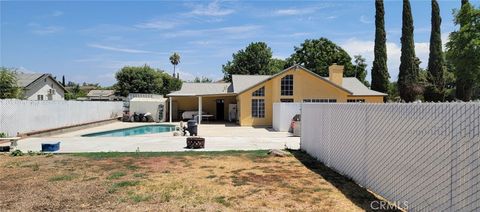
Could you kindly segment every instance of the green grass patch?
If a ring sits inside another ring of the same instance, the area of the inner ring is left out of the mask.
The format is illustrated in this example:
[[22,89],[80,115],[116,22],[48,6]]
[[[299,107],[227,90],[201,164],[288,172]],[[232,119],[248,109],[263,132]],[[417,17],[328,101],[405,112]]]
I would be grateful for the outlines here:
[[140,181],[120,181],[122,182],[115,183],[111,186],[114,187],[118,188],[123,187],[136,186],[140,184]]
[[214,198],[215,202],[216,202],[223,205],[227,207],[231,206],[231,203],[227,200],[225,196],[219,196]]
[[62,181],[70,181],[74,179],[76,177],[73,175],[59,175],[52,177],[47,180],[51,182]]
[[153,197],[150,195],[134,194],[129,194],[129,198],[134,202],[137,203],[150,200]]
[[108,189],[108,193],[114,193],[120,188],[134,186],[136,186],[140,184],[140,181],[123,181],[119,182],[112,184],[110,188]]
[[168,157],[173,157],[196,156],[245,156],[249,158],[267,157],[268,150],[262,150],[242,151],[233,150],[229,151],[195,151],[173,152],[100,152],[90,153],[92,152],[86,153],[74,153],[70,155],[84,157],[95,159],[100,159],[122,157],[161,157],[159,156]]
[[118,179],[126,175],[124,172],[115,172],[113,173],[106,178],[110,180],[114,179]]
[[144,173],[136,173],[132,175],[135,177],[140,178],[146,177],[146,174]]
[[126,168],[130,170],[136,170],[140,169],[140,167],[135,165],[130,164],[126,164],[128,165],[125,165]]

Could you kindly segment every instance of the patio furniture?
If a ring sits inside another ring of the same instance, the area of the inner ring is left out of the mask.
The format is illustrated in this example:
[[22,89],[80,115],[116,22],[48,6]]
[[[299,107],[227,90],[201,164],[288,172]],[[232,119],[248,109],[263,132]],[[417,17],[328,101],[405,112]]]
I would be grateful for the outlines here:
[[189,137],[186,139],[187,143],[187,147],[185,148],[191,149],[195,149],[204,148],[205,146],[205,138],[199,137]]
[[17,141],[21,139],[21,137],[9,137],[5,138],[0,138],[0,143],[6,142],[10,142],[10,150],[15,150],[17,146],[18,146]]
[[[184,111],[182,114],[182,118],[183,120],[187,119],[191,119],[193,117],[198,115],[198,111]],[[208,114],[204,111],[202,111],[202,117],[206,115]]]
[[187,123],[187,129],[185,129],[189,132],[190,136],[196,136],[198,133],[198,125],[196,120],[189,120]]
[[58,143],[43,143],[41,144],[42,152],[51,152],[58,151],[60,148],[60,142],[56,142]]

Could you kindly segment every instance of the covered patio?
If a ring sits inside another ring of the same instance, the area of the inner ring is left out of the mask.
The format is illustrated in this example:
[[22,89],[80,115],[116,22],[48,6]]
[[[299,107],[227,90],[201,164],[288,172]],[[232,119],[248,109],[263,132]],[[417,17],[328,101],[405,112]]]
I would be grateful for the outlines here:
[[187,119],[191,119],[198,115],[198,123],[201,124],[203,120],[226,122],[232,122],[236,121],[237,114],[236,105],[237,101],[236,98],[236,94],[228,92],[231,86],[231,83],[184,83],[181,90],[173,92],[167,95],[169,104],[169,122],[186,120]]

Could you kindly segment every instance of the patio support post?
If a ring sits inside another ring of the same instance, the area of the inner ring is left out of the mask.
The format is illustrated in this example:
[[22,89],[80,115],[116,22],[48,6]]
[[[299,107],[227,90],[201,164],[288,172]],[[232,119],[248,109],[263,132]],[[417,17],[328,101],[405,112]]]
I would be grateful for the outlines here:
[[169,121],[171,124],[172,120],[172,97],[169,97]]
[[201,124],[202,118],[202,97],[200,96],[198,96],[198,124]]

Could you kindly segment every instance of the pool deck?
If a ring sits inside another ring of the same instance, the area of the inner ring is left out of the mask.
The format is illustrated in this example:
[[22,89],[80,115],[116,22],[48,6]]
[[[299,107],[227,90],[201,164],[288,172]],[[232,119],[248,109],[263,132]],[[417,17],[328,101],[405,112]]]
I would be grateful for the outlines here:
[[[299,149],[300,138],[291,136],[286,132],[276,132],[266,128],[242,127],[230,124],[204,124],[200,125],[198,131],[200,136],[206,139],[205,149],[193,150],[185,149],[186,143],[186,137],[182,136],[173,136],[173,132],[140,135],[123,137],[81,137],[81,135],[91,133],[131,127],[154,124],[159,123],[130,123],[116,122],[104,125],[52,136],[46,137],[31,137],[20,140],[17,148],[24,152],[41,150],[41,143],[46,143],[61,142],[60,153],[91,152],[133,152],[137,151],[146,152],[179,151],[213,151],[236,150],[248,150],[281,149],[287,148],[294,149]],[[171,123],[178,126],[178,123]]]

